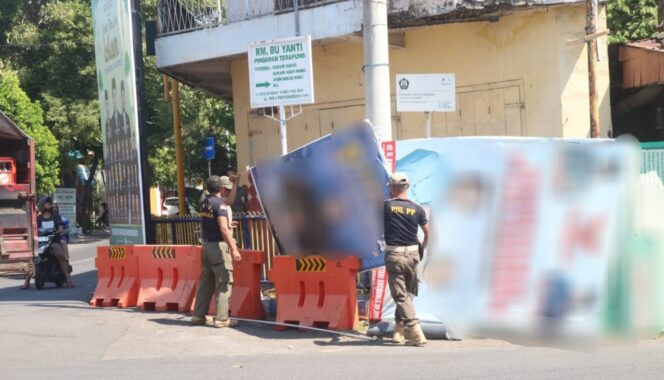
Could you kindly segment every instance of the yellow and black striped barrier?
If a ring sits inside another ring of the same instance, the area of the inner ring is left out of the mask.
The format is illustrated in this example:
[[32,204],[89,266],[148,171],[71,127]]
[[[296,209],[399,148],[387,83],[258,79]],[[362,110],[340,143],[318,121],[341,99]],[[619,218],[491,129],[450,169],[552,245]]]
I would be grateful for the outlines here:
[[296,271],[301,272],[322,272],[326,271],[326,262],[324,258],[317,256],[310,257],[302,258],[296,260]]
[[109,252],[109,258],[112,259],[124,259],[125,257],[125,251],[124,247],[110,247]]
[[[265,251],[267,260],[262,269],[262,279],[266,281],[268,272],[272,265],[272,259],[279,254],[278,246],[267,221],[263,214],[251,213],[238,213],[234,214],[234,219],[239,222],[237,228],[233,229],[234,236],[240,249]],[[200,218],[196,217],[153,217],[152,219],[157,245],[200,245]]]
[[175,259],[176,257],[175,251],[174,247],[168,246],[158,246],[152,248],[152,257],[156,259]]

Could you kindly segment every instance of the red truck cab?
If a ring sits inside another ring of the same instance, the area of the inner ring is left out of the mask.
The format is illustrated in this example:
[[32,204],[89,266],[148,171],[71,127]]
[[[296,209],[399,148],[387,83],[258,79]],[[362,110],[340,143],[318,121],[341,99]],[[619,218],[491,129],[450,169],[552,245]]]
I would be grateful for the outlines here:
[[36,185],[35,178],[35,150],[34,141],[3,113],[0,110],[0,272],[27,272],[32,270],[34,252],[37,246],[35,194]]

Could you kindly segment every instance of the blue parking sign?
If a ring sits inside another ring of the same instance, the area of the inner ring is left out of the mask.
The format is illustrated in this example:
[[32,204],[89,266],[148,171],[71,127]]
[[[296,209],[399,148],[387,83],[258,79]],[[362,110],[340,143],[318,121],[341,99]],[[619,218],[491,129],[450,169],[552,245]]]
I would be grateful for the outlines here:
[[214,138],[215,137],[208,137],[205,139],[205,143],[203,151],[203,157],[208,160],[212,160],[215,159]]

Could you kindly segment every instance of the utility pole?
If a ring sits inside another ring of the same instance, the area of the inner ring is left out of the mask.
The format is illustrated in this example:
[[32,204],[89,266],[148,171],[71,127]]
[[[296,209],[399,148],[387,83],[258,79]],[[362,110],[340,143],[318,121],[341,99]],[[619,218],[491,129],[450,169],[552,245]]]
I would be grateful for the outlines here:
[[370,120],[379,141],[392,141],[391,107],[389,57],[387,13],[387,0],[363,0],[363,24],[364,62],[363,70],[365,75],[365,117]]
[[[597,80],[596,76],[598,56],[597,49],[597,38],[588,38],[587,45],[588,66],[590,117],[590,134],[591,138],[599,138],[600,134],[599,103],[597,89]],[[597,28],[598,0],[586,0],[586,35],[590,36],[597,33]]]
[[132,28],[132,36],[134,60],[136,77],[136,101],[138,117],[138,122],[137,129],[139,137],[139,144],[138,144],[140,155],[139,165],[141,189],[142,207],[142,225],[144,236],[144,241],[148,244],[155,244],[155,233],[153,228],[148,228],[148,224],[151,220],[151,213],[150,190],[148,174],[149,172],[147,146],[147,130],[145,120],[145,101],[143,52],[142,33],[142,28],[143,22],[141,14],[141,7],[140,0],[131,0]]
[[659,20],[658,28],[658,32],[660,33],[664,33],[664,0],[658,0],[658,11],[659,17],[658,22]]
[[173,125],[175,140],[176,166],[177,178],[178,203],[179,215],[184,216],[187,210],[185,199],[185,190],[184,175],[183,158],[184,154],[183,151],[181,125],[180,99],[179,94],[179,82],[171,77],[171,98],[173,117]]

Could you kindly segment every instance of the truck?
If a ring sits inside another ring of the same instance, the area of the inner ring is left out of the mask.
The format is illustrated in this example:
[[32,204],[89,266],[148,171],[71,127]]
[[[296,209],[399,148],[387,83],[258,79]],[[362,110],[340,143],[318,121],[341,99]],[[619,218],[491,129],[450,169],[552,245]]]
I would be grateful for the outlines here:
[[35,155],[35,147],[34,140],[21,130],[13,121],[0,110],[0,272],[23,273],[29,273],[33,270],[35,250],[38,246],[36,221],[37,217],[36,202]]

